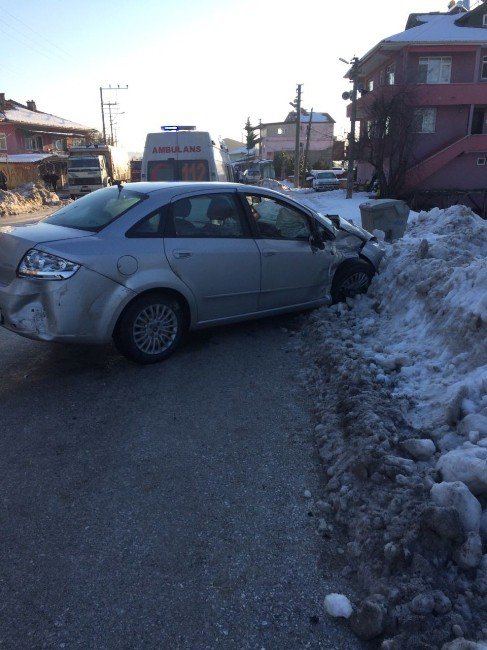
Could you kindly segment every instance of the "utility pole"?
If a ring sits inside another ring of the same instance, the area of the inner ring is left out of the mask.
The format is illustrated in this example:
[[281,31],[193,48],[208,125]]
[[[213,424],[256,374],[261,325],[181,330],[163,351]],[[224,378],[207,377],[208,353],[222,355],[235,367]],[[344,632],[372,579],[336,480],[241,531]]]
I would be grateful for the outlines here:
[[[106,132],[105,115],[105,106],[110,106],[110,102],[104,104],[103,95],[103,90],[109,90],[116,91],[121,90],[128,89],[128,85],[122,86],[118,85],[114,86],[109,85],[108,87],[99,87],[100,93],[101,111],[102,117],[103,139],[103,143],[107,144]],[[112,134],[112,141],[113,139],[113,132]]]
[[100,87],[100,97],[101,105],[102,123],[103,139],[103,143],[106,144],[106,130],[105,123],[104,110],[103,93],[103,89],[104,88]]
[[309,117],[309,121],[307,129],[306,144],[304,158],[304,175],[306,175],[306,170],[308,162],[309,145],[310,141],[311,126],[312,122],[313,113],[313,109],[312,107],[310,113]]
[[348,199],[352,198],[354,181],[355,153],[355,133],[357,110],[358,71],[358,58],[354,57],[351,62],[352,66],[350,73],[350,77],[353,83],[352,90],[350,97],[351,103],[351,129],[349,134],[348,153],[347,157],[348,163],[347,186],[346,198]]
[[297,95],[295,103],[291,103],[296,109],[296,128],[295,149],[294,172],[294,186],[299,189],[300,185],[299,177],[300,149],[300,136],[301,114],[301,90],[302,84],[297,84]]
[[109,144],[113,146],[114,145],[113,124],[113,119],[112,106],[118,106],[118,102],[108,102],[104,105],[108,107],[109,116],[110,134],[110,140]]

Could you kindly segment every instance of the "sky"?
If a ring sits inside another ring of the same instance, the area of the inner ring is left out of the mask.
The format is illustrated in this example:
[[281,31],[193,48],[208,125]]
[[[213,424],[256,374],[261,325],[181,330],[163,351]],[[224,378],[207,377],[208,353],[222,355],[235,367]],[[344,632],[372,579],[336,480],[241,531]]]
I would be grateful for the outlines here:
[[104,102],[111,102],[118,143],[129,151],[143,151],[146,133],[159,131],[162,125],[173,124],[195,125],[199,130],[208,130],[215,136],[243,140],[245,122],[249,116],[252,124],[282,121],[291,109],[289,102],[295,100],[297,83],[302,84],[302,107],[329,113],[336,122],[335,135],[342,137],[349,127],[342,92],[350,89],[350,82],[343,77],[348,68],[339,58],[360,57],[385,37],[403,31],[409,14],[414,12],[447,11],[448,0],[309,0],[303,4],[288,0],[85,0],[81,4],[57,0],[0,0],[0,92],[22,103],[34,99],[38,109],[101,130],[100,87],[118,86],[128,89],[103,91]]

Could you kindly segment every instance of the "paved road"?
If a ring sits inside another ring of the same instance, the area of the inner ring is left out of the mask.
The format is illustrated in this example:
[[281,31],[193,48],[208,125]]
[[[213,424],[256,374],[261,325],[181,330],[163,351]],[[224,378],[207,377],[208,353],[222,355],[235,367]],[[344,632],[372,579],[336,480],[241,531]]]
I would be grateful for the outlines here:
[[282,329],[295,327],[296,318],[287,317],[194,334],[180,352],[163,364],[151,367],[132,366],[113,350],[55,346],[28,341],[3,330],[0,334],[0,648],[132,649],[149,648],[196,650],[233,649],[299,650],[305,648],[348,649],[360,647],[344,627],[323,616],[322,599],[332,587],[324,581],[320,558],[323,548],[303,498],[304,489],[317,490],[318,468],[313,449],[308,407],[295,373],[300,360],[289,349],[290,334]]

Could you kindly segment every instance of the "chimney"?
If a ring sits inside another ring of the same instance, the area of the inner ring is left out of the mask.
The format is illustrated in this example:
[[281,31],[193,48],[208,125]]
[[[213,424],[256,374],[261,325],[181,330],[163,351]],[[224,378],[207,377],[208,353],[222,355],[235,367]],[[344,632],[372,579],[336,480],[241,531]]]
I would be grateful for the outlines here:
[[26,103],[28,110],[35,112],[37,111],[36,104],[34,100],[28,100]]
[[5,109],[6,102],[5,97],[5,93],[0,93],[0,111],[6,110]]

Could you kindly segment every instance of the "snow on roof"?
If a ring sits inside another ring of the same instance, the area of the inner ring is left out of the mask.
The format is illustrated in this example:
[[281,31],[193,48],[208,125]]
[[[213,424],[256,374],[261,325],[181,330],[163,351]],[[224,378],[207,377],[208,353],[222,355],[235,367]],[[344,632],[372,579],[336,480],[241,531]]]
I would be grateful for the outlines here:
[[245,147],[244,147],[237,149],[229,150],[229,154],[235,155],[240,154],[245,154],[254,155],[255,153],[255,148],[248,149]]
[[89,127],[58,117],[54,115],[37,111],[32,111],[20,104],[14,101],[9,101],[8,105],[14,107],[4,109],[3,113],[0,111],[0,122],[3,115],[7,121],[29,125],[35,125],[52,128],[81,131],[87,131],[91,130]]
[[[312,117],[312,122],[321,122],[321,123],[333,121],[330,115],[326,113],[313,112]],[[302,114],[300,120],[303,124],[310,121],[311,114],[306,115]]]
[[47,158],[51,158],[55,157],[60,158],[67,158],[67,156],[60,155],[56,154],[47,153],[45,154],[35,153],[33,154],[24,154],[0,155],[0,162],[7,163],[34,163],[39,162]]
[[381,43],[434,43],[457,42],[487,42],[487,29],[480,27],[465,27],[457,25],[458,14],[420,14],[415,17],[424,24],[413,27],[402,32],[383,39]]

